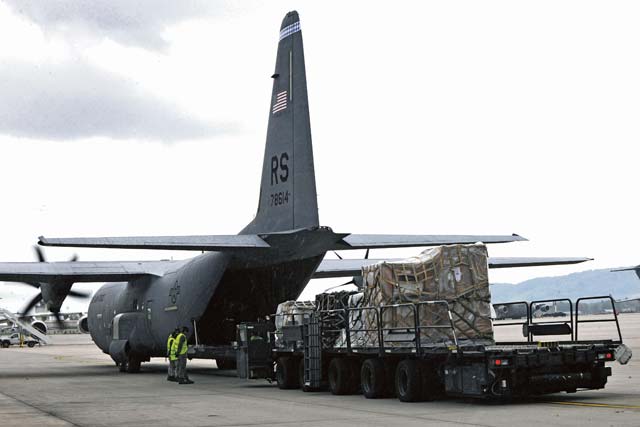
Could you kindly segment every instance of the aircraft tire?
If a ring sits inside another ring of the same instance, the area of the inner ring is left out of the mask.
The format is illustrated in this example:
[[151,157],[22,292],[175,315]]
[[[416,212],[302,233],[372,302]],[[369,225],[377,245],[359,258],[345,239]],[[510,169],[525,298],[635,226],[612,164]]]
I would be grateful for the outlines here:
[[370,399],[377,398],[385,397],[386,386],[385,382],[386,378],[384,363],[380,358],[369,358],[364,361],[360,370],[360,374],[362,391],[365,397]]
[[299,387],[298,378],[298,366],[295,358],[289,357],[278,357],[276,365],[276,378],[279,389],[294,389]]
[[127,372],[127,362],[120,362],[118,366],[119,367],[119,371],[125,373],[123,372]]
[[236,363],[236,361],[231,359],[216,359],[216,364],[219,370],[232,370],[237,368]]
[[126,372],[129,373],[140,373],[141,361],[139,358],[130,356],[129,355],[129,359],[126,365]]
[[403,359],[398,365],[396,369],[395,380],[395,384],[396,394],[399,400],[403,402],[416,402],[423,399],[422,390],[422,378],[420,366],[416,360],[410,359]]
[[328,375],[330,392],[335,395],[344,395],[353,393],[353,381],[352,376],[353,376],[351,363],[346,358],[335,358],[330,361]]

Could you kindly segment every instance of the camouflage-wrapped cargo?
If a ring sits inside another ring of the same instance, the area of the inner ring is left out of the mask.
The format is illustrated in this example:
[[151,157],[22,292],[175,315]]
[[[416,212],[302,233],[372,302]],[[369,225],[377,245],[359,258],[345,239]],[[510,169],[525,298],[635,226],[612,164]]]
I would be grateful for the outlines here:
[[316,294],[315,305],[318,311],[323,313],[319,319],[320,325],[323,331],[322,338],[322,343],[324,348],[329,348],[335,346],[336,342],[343,333],[342,331],[346,328],[346,318],[344,310],[348,308],[351,295],[357,293],[353,291],[338,291],[336,292]]
[[[448,302],[458,340],[472,340],[493,343],[493,332],[490,314],[490,295],[488,277],[487,250],[483,244],[442,246],[427,249],[418,256],[397,262],[383,262],[363,268],[364,289],[362,299],[357,303],[361,307],[378,307],[396,304],[443,300]],[[413,328],[415,324],[415,314],[412,307],[400,306],[383,309],[381,317],[382,329],[392,329],[384,333],[385,346],[414,345],[415,335]],[[377,345],[378,337],[372,332],[355,332],[359,329],[372,329],[376,327],[376,314],[374,310],[365,310],[350,317],[351,343],[355,346]],[[444,305],[424,304],[418,306],[419,325],[423,326],[446,325],[450,323]],[[450,328],[421,328],[420,338],[422,345],[437,344],[450,344],[453,340]]]

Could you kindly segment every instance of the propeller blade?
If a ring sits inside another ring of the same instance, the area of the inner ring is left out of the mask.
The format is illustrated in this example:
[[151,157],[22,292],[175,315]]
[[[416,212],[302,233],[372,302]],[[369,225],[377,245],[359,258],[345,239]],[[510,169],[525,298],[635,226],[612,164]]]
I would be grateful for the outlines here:
[[70,290],[68,294],[68,296],[70,296],[80,298],[89,298],[91,294],[87,292],[78,291],[72,290]]
[[342,256],[341,256],[335,251],[332,252],[338,257],[338,258],[342,260],[343,259]]
[[34,250],[36,254],[36,256],[39,262],[46,262],[46,259],[42,250],[39,246],[34,246]]
[[369,257],[370,248],[367,248],[366,251],[364,258],[364,259],[368,259]]
[[21,312],[21,316],[23,317],[37,304],[42,300],[42,295],[43,294],[39,293],[31,299],[23,309]]
[[74,254],[69,261],[71,262],[75,262],[78,261],[78,255],[76,254]]

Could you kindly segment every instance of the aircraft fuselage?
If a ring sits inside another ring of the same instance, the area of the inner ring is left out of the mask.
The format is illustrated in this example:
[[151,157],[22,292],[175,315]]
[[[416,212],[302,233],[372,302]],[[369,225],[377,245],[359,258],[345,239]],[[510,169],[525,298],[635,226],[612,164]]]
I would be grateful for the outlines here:
[[129,282],[104,284],[94,295],[88,309],[88,327],[93,340],[105,353],[113,354],[118,351],[111,345],[119,339],[127,339],[127,352],[133,352],[143,358],[166,355],[166,338],[177,326],[188,326],[192,332],[196,323],[200,343],[215,345],[229,344],[234,338],[235,324],[241,321],[250,321],[274,313],[278,303],[297,298],[308,282],[325,253],[308,258],[271,265],[246,268],[234,268],[231,255],[218,252],[209,252],[188,260],[175,271],[161,277],[147,277]]

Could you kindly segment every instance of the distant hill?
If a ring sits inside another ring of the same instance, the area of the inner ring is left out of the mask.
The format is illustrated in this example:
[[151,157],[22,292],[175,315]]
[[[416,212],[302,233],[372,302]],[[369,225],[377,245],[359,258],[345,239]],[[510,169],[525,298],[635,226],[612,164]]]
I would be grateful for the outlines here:
[[557,277],[544,277],[532,279],[516,284],[501,283],[491,285],[492,302],[496,303],[523,300],[527,301],[558,298],[569,298],[573,300],[585,296],[612,295],[616,300],[640,297],[640,281],[634,271],[615,272],[615,274],[608,269],[585,271]]

